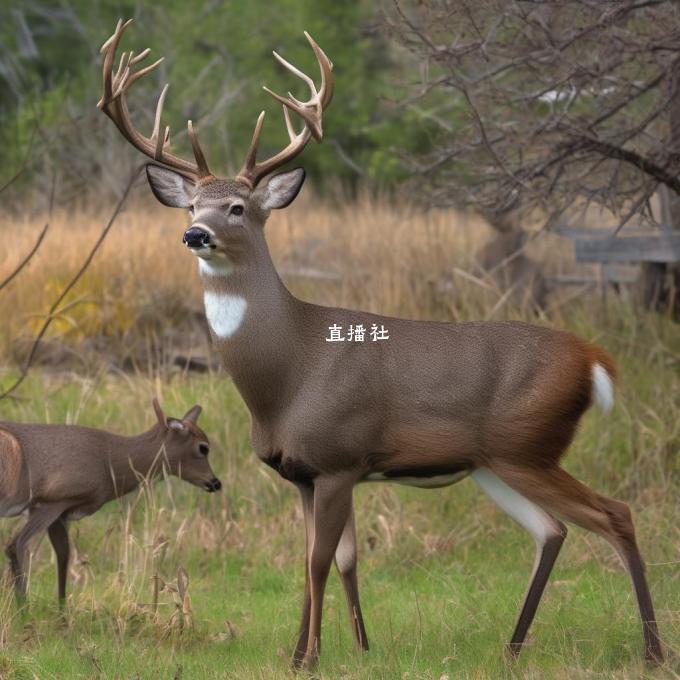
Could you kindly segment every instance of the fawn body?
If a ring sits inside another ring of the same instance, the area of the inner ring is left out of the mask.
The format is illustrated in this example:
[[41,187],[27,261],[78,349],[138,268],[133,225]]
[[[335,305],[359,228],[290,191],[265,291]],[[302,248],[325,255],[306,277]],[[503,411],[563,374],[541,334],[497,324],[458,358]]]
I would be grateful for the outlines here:
[[154,406],[158,421],[151,429],[137,436],[123,436],[97,429],[71,425],[0,422],[0,518],[28,514],[28,520],[7,546],[6,552],[18,596],[23,597],[26,591],[28,544],[33,536],[46,530],[57,557],[59,600],[65,599],[69,555],[68,522],[93,514],[106,503],[136,489],[143,480],[153,478],[164,472],[177,476],[208,491],[216,491],[221,487],[208,462],[209,440],[196,423],[201,408],[195,405],[182,419],[166,418],[155,399]]

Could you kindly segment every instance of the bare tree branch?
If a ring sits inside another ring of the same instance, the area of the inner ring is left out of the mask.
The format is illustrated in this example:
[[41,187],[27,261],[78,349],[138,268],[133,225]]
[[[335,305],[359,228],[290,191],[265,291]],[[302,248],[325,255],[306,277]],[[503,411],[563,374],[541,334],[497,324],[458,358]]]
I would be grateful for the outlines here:
[[647,199],[663,184],[680,197],[680,135],[673,136],[668,122],[677,101],[680,42],[680,4],[666,0],[645,0],[603,3],[596,0],[552,0],[543,3],[526,0],[459,0],[454,3],[424,3],[413,0],[394,0],[393,10],[386,11],[384,30],[416,60],[423,78],[403,103],[418,113],[434,144],[406,157],[423,198],[433,205],[472,203],[488,214],[520,206],[541,208],[548,214],[585,202],[595,202],[630,220],[631,205],[636,215],[648,218]]
[[10,396],[23,382],[27,376],[36,354],[41,341],[49,328],[53,320],[58,317],[62,310],[59,309],[60,305],[82,277],[113,226],[124,204],[135,181],[142,170],[142,166],[138,166],[131,175],[116,206],[94,245],[83,262],[79,269],[48,310],[45,320],[32,345],[29,354],[19,375],[11,385],[0,393],[0,400]]

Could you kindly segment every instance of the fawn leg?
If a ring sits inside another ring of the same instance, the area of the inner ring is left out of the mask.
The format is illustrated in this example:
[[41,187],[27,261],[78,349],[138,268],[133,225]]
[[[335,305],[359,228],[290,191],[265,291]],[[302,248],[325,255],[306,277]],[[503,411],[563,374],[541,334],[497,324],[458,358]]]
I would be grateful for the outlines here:
[[27,583],[26,564],[28,553],[28,544],[32,536],[44,531],[68,509],[69,504],[60,503],[37,506],[30,511],[28,521],[14,537],[6,548],[6,553],[9,559],[10,566],[18,598],[22,600],[26,595]]
[[67,521],[63,515],[48,527],[48,537],[55,552],[57,561],[58,583],[58,597],[60,606],[63,606],[66,595],[66,585],[70,552]]

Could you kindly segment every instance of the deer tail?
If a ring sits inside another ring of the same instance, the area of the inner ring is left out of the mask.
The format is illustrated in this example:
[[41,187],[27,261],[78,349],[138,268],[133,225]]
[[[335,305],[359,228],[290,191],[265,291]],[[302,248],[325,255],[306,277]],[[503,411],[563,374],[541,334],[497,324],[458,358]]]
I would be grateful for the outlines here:
[[616,381],[617,373],[616,367],[613,359],[604,349],[591,343],[588,348],[588,353],[590,361],[592,385],[591,390],[592,400],[603,412],[607,412],[612,408],[614,401],[614,386]]

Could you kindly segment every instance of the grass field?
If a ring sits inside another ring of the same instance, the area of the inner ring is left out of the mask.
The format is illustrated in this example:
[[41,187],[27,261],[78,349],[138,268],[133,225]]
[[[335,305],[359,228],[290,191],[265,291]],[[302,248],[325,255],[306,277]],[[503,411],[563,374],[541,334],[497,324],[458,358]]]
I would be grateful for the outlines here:
[[[0,419],[87,424],[133,434],[153,424],[150,396],[158,393],[167,412],[178,416],[198,400],[205,409],[200,423],[212,438],[212,465],[226,486],[221,494],[209,495],[176,480],[161,482],[72,525],[73,558],[65,616],[57,611],[55,565],[47,540],[38,547],[32,560],[29,609],[18,610],[7,587],[0,591],[0,678],[289,678],[288,661],[296,633],[302,592],[302,519],[295,492],[250,454],[248,413],[228,379],[216,371],[197,376],[157,365],[152,372],[137,364],[124,373],[104,355],[69,372],[37,367],[13,399],[0,402]],[[533,561],[533,540],[484,498],[472,482],[437,491],[366,485],[356,491],[363,607],[372,650],[364,655],[354,652],[339,580],[332,574],[326,604],[319,678],[680,677],[678,657],[656,671],[644,667],[639,622],[630,582],[607,544],[574,527],[560,556],[519,663],[506,661],[501,648],[511,632]],[[680,401],[678,326],[662,318],[633,315],[628,305],[612,300],[606,311],[589,299],[554,308],[541,322],[571,329],[604,345],[618,359],[622,379],[612,414],[587,413],[565,466],[596,489],[631,503],[663,639],[671,648],[680,648]],[[319,285],[291,279],[291,287],[308,299],[422,318],[528,318],[524,310],[497,304],[502,295],[475,270],[472,254],[489,233],[480,222],[446,213],[423,215],[367,199],[318,208],[304,202],[277,216],[268,228],[276,263],[339,271],[344,278]],[[77,352],[121,352],[137,343],[175,340],[169,329],[188,334],[200,311],[200,291],[193,264],[179,244],[183,218],[171,213],[127,211],[50,335]],[[76,216],[57,215],[45,249],[16,283],[1,294],[3,384],[15,374],[13,339],[30,332],[61,282],[67,280],[104,217],[93,210]],[[561,250],[539,244],[553,272],[571,266]],[[433,284],[457,267],[472,275],[441,291]],[[187,573],[189,601],[180,602],[174,590],[180,565]],[[41,223],[39,215],[19,228],[23,250]],[[5,520],[0,526],[0,541],[5,542],[20,520]],[[20,258],[17,252],[0,264],[5,272]]]

